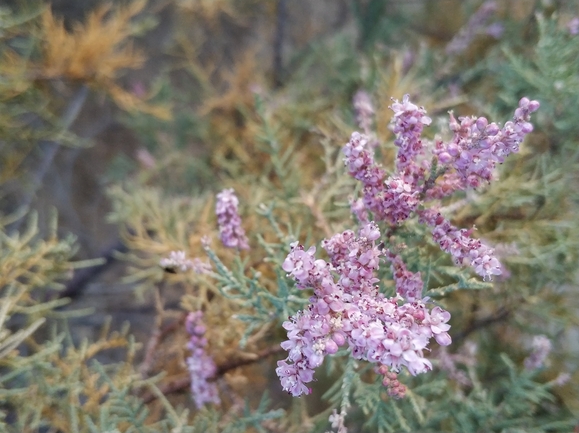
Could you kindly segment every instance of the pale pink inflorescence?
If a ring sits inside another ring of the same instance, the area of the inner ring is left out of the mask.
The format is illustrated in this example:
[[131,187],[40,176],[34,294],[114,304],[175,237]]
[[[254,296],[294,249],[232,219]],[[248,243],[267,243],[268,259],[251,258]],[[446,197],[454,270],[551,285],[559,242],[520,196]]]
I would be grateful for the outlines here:
[[371,211],[377,220],[385,220],[392,224],[396,224],[408,218],[419,204],[419,192],[408,182],[400,177],[387,177],[385,171],[374,162],[373,152],[368,145],[368,138],[364,135],[354,132],[351,137],[350,141],[345,145],[343,151],[346,156],[345,161],[350,175],[363,183],[363,203],[367,210]]
[[[459,265],[469,265],[486,280],[502,273],[502,266],[494,255],[494,251],[479,240],[470,237],[472,230],[457,229],[434,208],[425,207],[426,201],[445,197],[458,190],[479,186],[492,180],[496,163],[502,163],[509,154],[518,152],[520,143],[533,128],[530,122],[530,114],[539,109],[539,103],[525,98],[521,99],[512,119],[501,128],[483,117],[461,117],[457,120],[450,114],[450,126],[454,133],[453,139],[448,143],[438,140],[432,145],[421,138],[424,127],[432,123],[424,108],[415,106],[406,94],[401,102],[395,100],[391,106],[394,113],[391,127],[396,136],[394,143],[399,148],[396,160],[396,172],[390,176],[374,161],[374,154],[368,143],[368,137],[357,132],[353,133],[349,142],[343,147],[348,173],[363,184],[362,199],[352,199],[351,210],[360,222],[369,221],[368,211],[376,221],[385,221],[392,225],[399,225],[415,213],[419,215],[419,221],[432,227],[433,239],[439,244],[442,250],[451,254],[455,263]],[[430,156],[435,156],[439,172],[434,179],[427,179],[431,174]]]
[[494,250],[486,245],[482,241],[470,237],[472,230],[459,229],[454,226],[435,209],[426,209],[420,213],[420,221],[429,225],[432,229],[432,233],[433,239],[437,242],[441,249],[451,255],[455,264],[459,266],[468,265],[472,267],[478,275],[482,276],[484,280],[490,280],[493,275],[500,275],[503,271],[500,263],[494,255]]
[[543,367],[549,354],[550,354],[552,348],[552,344],[550,340],[544,335],[538,335],[533,337],[532,345],[532,349],[531,353],[524,361],[525,368],[529,370],[534,370]]
[[423,144],[421,137],[424,127],[430,125],[432,121],[426,114],[426,110],[422,107],[418,107],[409,100],[409,95],[404,95],[402,103],[394,99],[390,108],[394,111],[391,128],[396,136],[394,143],[399,149],[396,160],[396,167],[399,174],[406,182],[414,186],[419,180],[424,178],[425,174],[425,167],[420,165],[420,160],[424,152]]
[[397,293],[404,299],[409,302],[413,302],[422,299],[422,293],[423,283],[421,277],[420,272],[414,273],[406,269],[406,266],[401,257],[388,251],[387,250],[386,256],[391,263],[391,268],[396,287]]
[[558,374],[558,376],[553,380],[553,384],[557,386],[563,386],[567,384],[572,378],[571,374],[567,372],[562,372]]
[[568,30],[570,34],[574,36],[579,34],[579,17],[574,17],[568,22],[567,27]]
[[249,249],[248,239],[241,224],[241,219],[238,212],[239,201],[235,194],[233,189],[226,189],[217,194],[216,209],[217,220],[219,228],[221,241],[227,248]]
[[358,124],[362,130],[366,135],[370,134],[373,118],[375,112],[370,96],[367,92],[363,90],[358,90],[354,96],[353,100],[353,104],[356,115],[356,119]]
[[435,151],[441,164],[453,167],[458,177],[466,186],[476,188],[492,180],[496,163],[502,163],[509,154],[519,152],[519,147],[525,136],[533,130],[533,126],[529,121],[531,113],[535,112],[539,107],[539,103],[522,97],[512,119],[501,128],[495,123],[489,123],[485,117],[460,117],[457,121],[451,112],[450,117],[450,126],[454,134],[453,140],[447,144],[438,143]]
[[497,39],[501,37],[503,30],[503,26],[499,23],[495,23],[488,25],[488,23],[496,12],[497,6],[496,1],[485,1],[475,12],[468,21],[453,38],[446,47],[446,53],[450,55],[456,55],[461,53],[468,48],[478,35],[487,34]]
[[[345,164],[350,175],[362,183],[362,198],[350,200],[351,209],[361,226],[358,235],[349,229],[321,243],[331,260],[315,259],[315,246],[307,249],[295,242],[282,267],[296,281],[298,289],[312,288],[314,292],[308,308],[299,312],[283,324],[289,339],[281,344],[288,353],[287,359],[279,362],[276,370],[284,389],[295,396],[310,393],[307,383],[312,382],[315,368],[321,365],[326,355],[336,353],[340,346],[347,345],[354,357],[377,364],[389,393],[396,397],[404,396],[405,388],[396,379],[395,372],[404,367],[413,375],[432,370],[432,364],[423,356],[432,337],[442,346],[450,345],[449,325],[450,313],[439,307],[427,308],[428,298],[422,298],[422,282],[420,274],[408,270],[401,257],[388,249],[378,246],[381,234],[377,225],[369,220],[384,221],[392,227],[399,225],[414,215],[418,215],[418,221],[429,226],[434,240],[442,250],[450,254],[457,265],[469,265],[486,281],[503,270],[492,249],[471,236],[473,230],[459,229],[451,224],[435,206],[427,207],[425,201],[443,198],[455,191],[478,186],[491,180],[496,163],[501,163],[510,153],[517,152],[525,135],[532,131],[529,115],[538,109],[539,103],[522,97],[513,119],[501,127],[482,118],[461,117],[458,121],[451,115],[451,127],[455,137],[448,143],[438,140],[434,144],[422,138],[423,129],[432,122],[423,108],[414,105],[406,95],[401,102],[395,100],[390,108],[394,111],[392,123],[398,153],[396,159],[396,172],[389,176],[374,159],[374,147],[367,135],[354,132],[343,149]],[[390,261],[397,294],[390,299],[379,291],[375,275],[382,257]]]
[[450,314],[437,306],[430,310],[426,307],[425,300],[403,303],[401,297],[388,298],[379,292],[375,272],[379,267],[380,257],[384,254],[375,243],[381,237],[377,225],[372,222],[363,225],[358,234],[348,230],[321,243],[330,258],[330,262],[315,258],[315,247],[305,249],[297,243],[292,244],[292,250],[283,264],[283,269],[294,278],[299,288],[313,288],[314,294],[310,299],[310,306],[282,324],[288,332],[288,340],[282,343],[282,347],[288,351],[288,359],[279,362],[276,371],[285,390],[295,396],[311,392],[306,384],[313,380],[314,369],[321,365],[326,355],[336,353],[340,346],[347,345],[356,359],[361,359],[397,370],[404,366],[413,375],[428,371],[433,367],[423,354],[433,336],[439,344],[450,344],[451,340],[448,334]]
[[369,220],[368,212],[364,204],[364,200],[360,198],[356,199],[350,198],[350,207],[351,213],[355,216],[359,223],[367,223]]
[[211,271],[211,266],[209,263],[205,262],[198,258],[189,259],[184,251],[171,251],[168,257],[161,259],[159,263],[161,267],[175,271],[185,272],[191,270],[192,270],[196,273],[201,274],[206,273]]
[[186,360],[191,380],[191,388],[192,396],[197,407],[201,408],[204,404],[209,403],[220,404],[220,400],[215,382],[208,381],[215,376],[217,369],[213,359],[206,352],[207,341],[204,335],[206,331],[206,327],[203,323],[203,311],[196,311],[188,314],[186,321],[186,329],[190,336],[187,348],[191,351],[191,355]]
[[347,433],[347,428],[345,424],[346,413],[344,407],[339,414],[335,408],[332,413],[329,417],[329,421],[333,429],[336,429],[336,433]]
[[476,365],[477,361],[476,357],[477,351],[477,347],[475,343],[471,342],[467,342],[459,349],[457,353],[449,353],[446,347],[441,347],[435,354],[438,360],[438,367],[442,370],[446,372],[449,378],[458,384],[463,387],[472,387],[473,384],[471,379],[467,374],[465,370],[458,368],[458,365],[462,365],[468,368]]

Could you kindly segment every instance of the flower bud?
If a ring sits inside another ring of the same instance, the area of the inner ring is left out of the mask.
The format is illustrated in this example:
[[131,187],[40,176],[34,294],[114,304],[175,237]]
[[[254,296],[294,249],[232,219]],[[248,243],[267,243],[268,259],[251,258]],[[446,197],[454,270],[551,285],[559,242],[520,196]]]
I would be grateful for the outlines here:
[[332,334],[332,338],[335,343],[339,346],[342,346],[345,342],[345,335],[340,332],[336,332]]
[[483,117],[479,117],[476,122],[477,129],[482,132],[483,131],[484,131],[488,124],[488,120],[487,119]]
[[450,154],[446,152],[442,152],[438,155],[438,159],[441,164],[447,164],[452,161],[452,158]]
[[334,340],[332,339],[328,339],[327,341],[326,339],[325,349],[326,353],[331,354],[333,354],[337,352],[338,350],[338,346]]
[[527,108],[530,102],[530,100],[526,97],[522,97],[519,102],[519,107],[523,108]]

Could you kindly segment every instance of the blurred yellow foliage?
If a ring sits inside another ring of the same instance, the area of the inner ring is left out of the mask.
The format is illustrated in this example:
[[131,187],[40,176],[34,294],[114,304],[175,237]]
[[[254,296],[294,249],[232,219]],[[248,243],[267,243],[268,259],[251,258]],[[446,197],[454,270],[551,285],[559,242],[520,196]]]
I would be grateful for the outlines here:
[[109,15],[111,11],[110,5],[100,7],[88,16],[85,24],[75,23],[72,33],[66,30],[62,19],[55,18],[49,7],[42,16],[43,42],[43,75],[47,78],[67,77],[71,79],[104,83],[115,78],[118,70],[125,68],[136,68],[142,66],[144,59],[143,55],[134,51],[132,45],[126,41],[130,34],[130,20],[145,7],[145,0],[140,0],[129,4],[126,8],[122,8]]
[[[144,9],[147,0],[137,0],[123,7],[113,9],[110,4],[101,6],[89,14],[85,23],[75,23],[71,32],[66,29],[63,20],[54,16],[48,7],[43,14],[41,26],[42,50],[42,58],[38,64],[29,65],[28,69],[36,71],[35,79],[54,79],[61,78],[80,81],[105,90],[121,108],[130,111],[141,111],[163,119],[169,119],[171,115],[168,107],[150,104],[122,88],[115,82],[121,70],[129,68],[135,69],[144,65],[145,56],[134,49],[132,44],[128,39],[132,33],[131,20]],[[14,57],[10,63],[17,64]],[[18,70],[13,68],[13,73]]]

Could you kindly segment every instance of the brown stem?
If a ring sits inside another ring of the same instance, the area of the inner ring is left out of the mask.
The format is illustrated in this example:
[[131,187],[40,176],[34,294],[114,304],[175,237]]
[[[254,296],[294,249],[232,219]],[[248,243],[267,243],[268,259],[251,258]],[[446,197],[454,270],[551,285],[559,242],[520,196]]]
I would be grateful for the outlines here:
[[438,161],[436,157],[433,157],[431,164],[431,172],[429,176],[425,181],[421,190],[420,195],[421,200],[425,200],[424,199],[428,190],[434,187],[436,180],[441,176],[445,174],[449,167],[444,167],[439,170],[438,167]]
[[115,256],[115,252],[122,253],[128,252],[128,249],[121,240],[118,240],[97,255],[98,257],[102,257],[104,259],[104,263],[98,265],[80,269],[75,271],[72,279],[65,284],[65,289],[57,294],[59,298],[65,298],[63,297],[74,298],[80,296],[86,287],[114,264],[118,262]]
[[317,183],[313,189],[309,194],[302,192],[301,195],[302,202],[309,208],[316,221],[316,226],[322,230],[327,238],[329,238],[334,234],[322,210],[319,205],[319,201],[316,199],[321,188],[326,182],[323,180]]
[[139,371],[142,377],[144,378],[148,377],[153,367],[153,364],[155,357],[156,350],[160,343],[167,335],[182,327],[186,317],[185,312],[182,317],[163,327],[161,325],[157,320],[155,326],[147,345],[144,359],[140,366]]
[[218,367],[217,374],[218,377],[233,369],[254,363],[259,361],[264,358],[268,357],[272,355],[277,354],[284,352],[284,350],[280,346],[276,346],[271,348],[266,349],[260,352],[253,358],[235,359],[228,362]]
[[[32,178],[30,182],[32,187],[30,191],[24,193],[22,201],[18,204],[17,208],[28,208],[32,203],[38,190],[42,185],[44,179],[51,167],[57,153],[60,148],[60,143],[50,140],[44,141],[41,142],[44,146],[43,158],[37,170],[32,174]],[[60,120],[61,132],[68,131],[77,118],[88,96],[89,88],[83,84],[78,89],[66,108]],[[15,232],[19,231],[22,224],[26,219],[21,218],[9,226],[7,229],[8,232]]]
[[482,329],[499,322],[506,320],[511,314],[511,310],[504,307],[500,307],[496,313],[490,316],[477,320],[472,321],[464,330],[453,337],[453,343],[459,344],[469,336],[472,333],[478,330]]
[[[254,357],[250,359],[236,359],[219,366],[215,377],[220,377],[230,370],[257,362],[267,357],[280,353],[285,351],[279,346],[266,349],[260,352]],[[191,383],[190,376],[175,379],[163,385],[159,386],[159,390],[165,395],[167,395],[175,392],[179,392],[189,387]],[[157,399],[156,395],[152,393],[147,393],[142,399],[145,404],[149,403]]]

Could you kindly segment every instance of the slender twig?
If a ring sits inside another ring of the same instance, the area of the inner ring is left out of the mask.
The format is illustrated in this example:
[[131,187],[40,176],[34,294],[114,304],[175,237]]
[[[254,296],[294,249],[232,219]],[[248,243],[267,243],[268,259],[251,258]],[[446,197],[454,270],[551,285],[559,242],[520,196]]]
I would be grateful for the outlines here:
[[[156,349],[166,336],[171,333],[182,327],[186,317],[185,312],[180,319],[174,321],[168,325],[161,327],[161,321],[162,317],[159,313],[157,306],[157,313],[156,322],[152,333],[147,345],[144,359],[139,369],[140,372],[143,378],[148,377],[152,369],[155,358]],[[159,300],[156,300],[156,304],[158,304]],[[158,293],[156,297],[161,296]]]
[[234,359],[218,367],[217,376],[221,376],[227,372],[236,368],[252,364],[258,362],[267,357],[284,352],[284,350],[280,346],[276,346],[264,350],[258,353],[255,357],[238,359]]
[[302,201],[310,210],[316,221],[316,226],[320,228],[324,233],[327,238],[329,238],[333,235],[333,231],[330,226],[325,216],[320,208],[319,203],[315,198],[313,193],[311,194],[302,193],[301,195]]
[[164,313],[164,303],[161,294],[161,287],[163,283],[162,281],[159,285],[155,285],[154,290],[155,319],[151,336],[148,342],[144,360],[140,366],[139,370],[143,378],[148,377],[153,365],[155,358],[155,352],[161,339],[161,329]]
[[[175,379],[170,382],[158,387],[164,396],[177,392],[179,392],[189,387],[191,383],[191,380],[189,376],[184,376],[180,378]],[[156,394],[148,393],[142,397],[143,403],[147,404],[157,399],[158,397]]]
[[60,298],[68,297],[69,298],[75,298],[79,296],[89,284],[97,278],[104,272],[110,268],[116,261],[115,252],[124,253],[128,251],[128,249],[119,239],[115,243],[107,248],[97,256],[104,258],[104,263],[98,265],[80,269],[75,271],[74,276],[65,286],[65,289],[58,294]]
[[494,314],[481,319],[472,321],[466,328],[456,335],[453,336],[453,343],[458,344],[462,342],[469,335],[474,332],[492,325],[499,322],[506,320],[511,314],[511,310],[502,307],[497,310],[498,311]]
[[[42,141],[41,144],[45,144],[45,148],[43,158],[32,178],[30,192],[23,194],[24,198],[18,207],[28,208],[32,202],[35,194],[42,184],[44,178],[48,172],[57,153],[60,146],[58,142],[52,141]],[[68,130],[77,118],[85,102],[88,95],[88,86],[82,85],[73,97],[62,116],[60,126],[64,132]],[[24,219],[20,219],[13,224],[9,231],[18,231],[23,223]]]
[[[258,362],[269,356],[284,352],[284,350],[279,346],[266,349],[260,352],[253,357],[249,358],[237,359],[232,360],[218,367],[216,377],[220,377],[230,370]],[[160,386],[159,387],[160,391],[165,395],[181,391],[188,388],[191,384],[191,380],[189,376],[180,377]],[[149,403],[157,399],[157,396],[153,394],[146,394],[142,399],[145,404]]]

